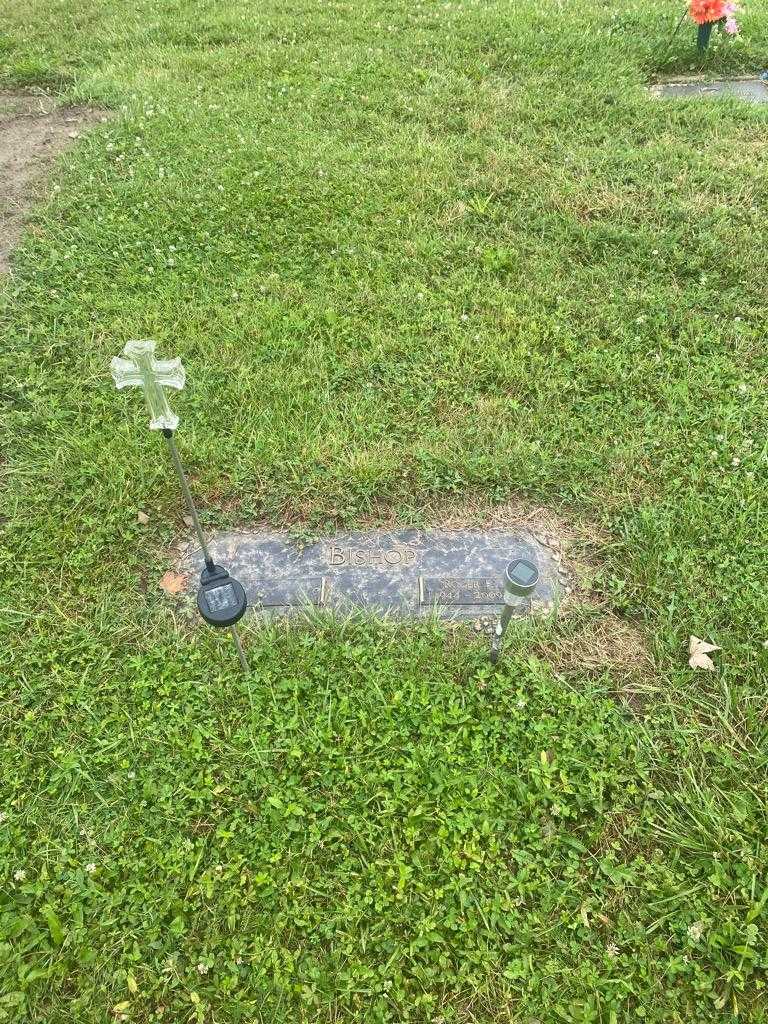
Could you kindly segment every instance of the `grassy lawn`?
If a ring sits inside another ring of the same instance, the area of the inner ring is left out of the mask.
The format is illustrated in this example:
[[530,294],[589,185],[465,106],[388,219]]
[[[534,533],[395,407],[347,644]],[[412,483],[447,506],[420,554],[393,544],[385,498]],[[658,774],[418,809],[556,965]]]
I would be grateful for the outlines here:
[[[0,1020],[51,1024],[105,1022],[580,1022],[768,1021],[768,663],[767,392],[768,107],[652,102],[643,89],[651,73],[700,67],[689,25],[663,50],[684,5],[678,2],[319,0],[0,0],[0,73],[7,87],[46,86],[64,98],[115,110],[65,156],[1,287],[2,532],[0,536]],[[185,525],[161,438],[149,433],[140,398],[114,392],[107,365],[127,339],[150,336],[185,362],[191,383],[172,403],[183,419],[179,439],[209,528],[263,522],[315,530],[387,521],[418,524],[432,506],[545,505],[597,543],[592,607],[556,624],[519,628],[494,674],[484,644],[458,642],[431,625],[407,629],[362,624],[245,631],[253,672],[241,677],[225,636],[180,630],[157,584]],[[630,675],[560,655],[606,613],[637,633],[650,664]],[[703,66],[716,72],[762,70],[768,45],[768,14],[758,0],[745,0],[744,41],[709,53]],[[690,633],[722,645],[715,674],[689,670],[686,645]]]

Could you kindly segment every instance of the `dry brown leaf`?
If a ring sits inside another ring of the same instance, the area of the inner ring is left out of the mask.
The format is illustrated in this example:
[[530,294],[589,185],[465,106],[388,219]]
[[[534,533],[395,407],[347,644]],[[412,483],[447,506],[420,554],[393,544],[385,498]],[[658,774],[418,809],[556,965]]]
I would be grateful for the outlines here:
[[191,515],[186,515],[182,518],[186,526],[191,527],[194,525],[194,520]]
[[144,526],[148,524],[150,520],[148,515],[143,511],[139,510],[137,514],[137,524]]
[[715,665],[709,655],[712,652],[721,650],[721,647],[709,643],[695,636],[691,635],[689,638],[689,666],[694,669],[701,669],[709,671],[715,671]]
[[180,593],[185,589],[188,581],[188,575],[182,573],[178,573],[172,570],[168,570],[159,581],[159,586],[166,594],[173,595]]

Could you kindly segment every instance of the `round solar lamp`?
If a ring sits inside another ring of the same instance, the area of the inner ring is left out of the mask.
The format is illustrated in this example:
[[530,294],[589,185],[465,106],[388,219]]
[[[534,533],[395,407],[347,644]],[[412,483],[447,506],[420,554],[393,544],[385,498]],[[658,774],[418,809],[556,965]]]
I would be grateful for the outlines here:
[[519,603],[521,599],[530,598],[539,581],[539,571],[537,565],[529,559],[519,558],[508,563],[504,575],[504,605],[493,636],[490,659],[492,664],[496,664],[500,655],[502,639],[512,617],[513,610]]

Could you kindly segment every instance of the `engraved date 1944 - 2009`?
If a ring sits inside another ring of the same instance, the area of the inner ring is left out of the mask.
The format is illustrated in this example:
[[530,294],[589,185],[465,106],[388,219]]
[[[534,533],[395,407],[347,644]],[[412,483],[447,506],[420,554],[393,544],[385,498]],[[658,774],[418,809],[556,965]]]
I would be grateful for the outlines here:
[[328,566],[333,568],[354,567],[366,567],[383,569],[392,568],[410,568],[415,564],[417,555],[416,551],[410,547],[399,546],[388,549],[373,549],[337,546],[331,545],[326,550],[326,557]]

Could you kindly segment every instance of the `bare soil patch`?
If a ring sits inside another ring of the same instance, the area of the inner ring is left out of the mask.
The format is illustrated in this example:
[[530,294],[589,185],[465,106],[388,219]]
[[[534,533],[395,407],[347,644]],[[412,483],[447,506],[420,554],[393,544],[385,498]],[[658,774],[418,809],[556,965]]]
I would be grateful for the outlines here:
[[573,524],[564,514],[548,508],[519,501],[493,507],[467,501],[461,506],[435,505],[427,517],[445,529],[474,527],[511,529],[518,527],[531,531],[538,541],[554,551],[560,560],[563,574],[564,596],[558,607],[558,625],[539,646],[539,654],[563,675],[607,675],[613,678],[618,694],[633,711],[639,711],[642,703],[639,693],[645,680],[654,676],[655,666],[645,637],[640,628],[615,614],[595,583],[602,569],[604,553],[611,543],[611,536],[592,523]]
[[52,161],[67,147],[74,144],[86,128],[93,124],[107,119],[107,112],[87,107],[59,107],[51,96],[26,92],[0,93],[0,273],[8,271],[10,254],[20,237],[28,210],[42,192]]

